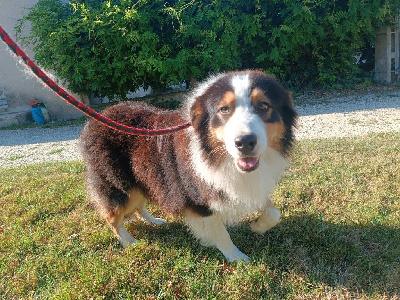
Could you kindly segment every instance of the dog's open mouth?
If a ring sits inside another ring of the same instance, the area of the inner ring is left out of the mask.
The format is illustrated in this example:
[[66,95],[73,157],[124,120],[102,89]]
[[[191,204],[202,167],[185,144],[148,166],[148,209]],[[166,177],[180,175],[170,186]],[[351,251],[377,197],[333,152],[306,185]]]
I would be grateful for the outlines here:
[[257,168],[259,164],[259,160],[258,157],[245,157],[243,158],[238,158],[235,160],[236,162],[237,167],[241,170],[245,172],[249,172],[253,171]]

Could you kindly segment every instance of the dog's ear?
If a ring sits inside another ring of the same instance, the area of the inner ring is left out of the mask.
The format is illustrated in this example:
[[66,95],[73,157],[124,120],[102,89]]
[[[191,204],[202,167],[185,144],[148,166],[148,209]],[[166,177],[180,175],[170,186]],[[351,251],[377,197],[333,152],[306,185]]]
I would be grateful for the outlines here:
[[288,93],[289,99],[288,105],[290,108],[294,108],[293,92],[289,91]]
[[204,116],[205,114],[204,110],[198,98],[197,98],[192,105],[190,111],[190,118],[192,126],[196,129],[197,129],[201,126],[202,126],[205,120]]

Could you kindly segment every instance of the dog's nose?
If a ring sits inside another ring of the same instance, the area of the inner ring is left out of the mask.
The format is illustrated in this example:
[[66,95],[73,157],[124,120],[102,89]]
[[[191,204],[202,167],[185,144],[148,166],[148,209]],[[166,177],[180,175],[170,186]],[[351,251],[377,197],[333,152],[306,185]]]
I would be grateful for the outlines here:
[[257,144],[257,136],[253,134],[249,134],[251,135],[244,135],[238,136],[235,140],[235,145],[238,150],[245,154],[249,154],[255,148]]

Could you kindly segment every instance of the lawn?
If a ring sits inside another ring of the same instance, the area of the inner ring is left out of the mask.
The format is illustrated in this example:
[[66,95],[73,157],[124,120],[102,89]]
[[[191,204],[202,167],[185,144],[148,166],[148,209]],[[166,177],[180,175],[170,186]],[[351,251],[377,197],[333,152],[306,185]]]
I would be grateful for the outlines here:
[[274,193],[273,200],[282,213],[281,222],[264,236],[258,236],[249,230],[247,221],[230,230],[233,241],[241,250],[253,258],[250,264],[239,263],[227,264],[218,250],[201,246],[186,229],[181,219],[162,214],[155,206],[149,208],[154,215],[163,217],[169,221],[168,225],[159,228],[144,224],[128,225],[128,229],[142,241],[128,249],[123,249],[105,223],[96,214],[87,198],[84,186],[84,167],[81,161],[50,163],[0,169],[0,298],[81,299],[173,299],[177,298],[214,299],[400,299],[400,133],[388,133],[355,138],[306,140],[299,141],[292,154],[292,165]]

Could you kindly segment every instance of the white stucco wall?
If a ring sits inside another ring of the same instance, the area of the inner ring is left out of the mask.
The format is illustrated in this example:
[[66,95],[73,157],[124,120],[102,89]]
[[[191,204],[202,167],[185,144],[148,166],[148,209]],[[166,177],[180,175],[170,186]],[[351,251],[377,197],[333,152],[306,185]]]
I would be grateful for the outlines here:
[[[42,100],[48,109],[52,117],[58,120],[75,118],[84,115],[71,106],[49,89],[41,84],[38,79],[29,73],[25,67],[18,62],[8,49],[4,43],[0,42],[0,85],[4,91],[8,105],[7,112],[30,111],[29,100],[36,99]],[[15,40],[15,33],[14,28],[18,20],[27,9],[33,6],[38,0],[0,0],[0,24],[7,33]],[[23,49],[32,60],[33,58],[33,52],[29,49],[24,48]]]

